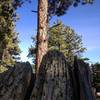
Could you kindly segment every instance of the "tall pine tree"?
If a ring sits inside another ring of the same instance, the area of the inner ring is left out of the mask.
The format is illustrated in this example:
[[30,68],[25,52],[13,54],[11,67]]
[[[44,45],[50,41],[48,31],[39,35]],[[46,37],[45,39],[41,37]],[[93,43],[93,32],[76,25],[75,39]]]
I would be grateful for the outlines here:
[[71,5],[75,6],[76,7],[79,3],[86,4],[92,4],[93,0],[38,0],[38,23],[37,38],[37,42],[36,46],[37,48],[36,53],[37,51],[36,56],[36,69],[38,74],[38,70],[39,68],[43,57],[46,53],[48,49],[47,35],[48,31],[48,21],[49,17],[51,17],[55,15],[60,16],[66,13],[66,12]]
[[[86,49],[84,46],[83,48],[82,37],[76,33],[73,29],[68,26],[66,26],[60,21],[58,21],[53,23],[55,24],[50,28],[49,27],[48,36],[48,50],[57,50],[61,52],[65,55],[67,61],[71,64],[73,63],[74,57],[74,56],[78,55],[76,56],[81,57],[81,55]],[[33,61],[35,61],[36,55],[36,48],[35,46],[31,46],[29,50],[29,52],[28,57],[32,57],[33,59]],[[35,45],[36,43],[36,39],[34,36],[33,41]]]

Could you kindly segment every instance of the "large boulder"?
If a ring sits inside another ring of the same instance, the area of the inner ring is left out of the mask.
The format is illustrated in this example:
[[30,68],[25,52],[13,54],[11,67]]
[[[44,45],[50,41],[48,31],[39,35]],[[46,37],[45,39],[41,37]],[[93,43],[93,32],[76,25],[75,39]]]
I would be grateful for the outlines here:
[[[32,70],[31,66],[28,62],[26,63],[16,63],[16,65],[5,72],[0,74],[0,100],[28,100],[29,96],[28,91],[30,91],[32,90],[28,88],[30,87],[33,88],[33,87],[29,86],[33,84],[31,83],[33,79],[32,74]],[[26,98],[28,99],[25,99]]]
[[33,91],[31,96],[31,100],[72,100],[72,94],[71,90],[72,92],[70,85],[70,80],[68,68],[68,64],[67,64],[65,56],[60,52],[56,51],[49,51],[43,58],[39,71],[39,73],[37,77]]

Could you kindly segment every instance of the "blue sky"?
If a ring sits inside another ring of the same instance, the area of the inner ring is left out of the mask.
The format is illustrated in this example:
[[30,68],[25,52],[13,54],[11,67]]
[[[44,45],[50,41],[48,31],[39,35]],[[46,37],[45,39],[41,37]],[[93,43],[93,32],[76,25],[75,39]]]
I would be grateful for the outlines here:
[[[100,29],[100,0],[95,0],[94,4],[92,5],[88,5],[84,6],[80,5],[78,7],[74,8],[75,7],[70,7],[66,14],[64,16],[60,17],[53,17],[49,24],[51,24],[58,19],[60,19],[62,20],[64,24],[70,26],[73,30],[74,28],[75,32],[81,35],[82,35],[83,44],[87,49],[87,50],[83,55],[84,57],[88,57],[89,58],[91,62],[100,62]],[[20,43],[20,47],[22,51],[21,56],[21,60],[24,61],[29,61],[31,60],[27,58],[28,50],[32,43],[32,41],[31,37],[35,35],[37,32],[37,15],[36,13],[32,13],[31,10],[37,10],[37,0],[33,0],[32,4],[26,3],[17,11],[19,13],[20,19],[16,24],[16,31],[20,33],[19,35]]]

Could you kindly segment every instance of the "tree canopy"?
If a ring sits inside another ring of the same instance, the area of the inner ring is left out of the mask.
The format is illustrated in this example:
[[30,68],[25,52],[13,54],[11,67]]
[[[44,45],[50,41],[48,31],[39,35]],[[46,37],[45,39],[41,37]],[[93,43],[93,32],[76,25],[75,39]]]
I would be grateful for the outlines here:
[[94,0],[48,0],[49,5],[48,12],[50,16],[55,15],[60,16],[65,14],[69,7],[73,5],[75,7],[77,7],[79,3],[84,4],[82,5],[87,4],[92,4]]
[[48,42],[47,38],[48,28],[48,23],[49,23],[48,19],[50,20],[52,16],[56,16],[55,15],[59,16],[64,15],[70,6],[73,5],[76,7],[79,3],[85,4],[89,4],[93,2],[93,0],[38,0],[38,12],[37,10],[38,14],[38,19],[37,17],[38,21],[37,36],[37,40],[36,47],[37,51],[36,49],[36,71],[38,74],[38,70],[40,66],[43,56],[47,53]]
[[65,26],[61,21],[59,21],[53,24],[55,25],[53,26],[57,26],[51,29],[50,30],[48,34],[49,34],[48,45],[49,49],[56,49],[64,53],[65,56],[69,62],[72,62],[73,60],[73,58],[75,55],[80,56],[86,49],[84,46],[83,48],[82,37],[76,33],[73,29],[68,26]]
[[[11,63],[14,56],[19,54],[20,50],[18,46],[18,35],[14,30],[15,26],[15,22],[17,17],[16,11],[19,6],[20,8],[22,4],[27,1],[31,2],[31,0],[0,0],[0,60],[4,62]],[[67,11],[69,7],[74,6],[78,6],[78,4],[92,4],[94,0],[47,0],[47,7],[46,5],[48,13],[45,14],[45,12],[44,12],[45,16],[49,17],[57,15],[58,16],[64,15]],[[44,29],[46,30],[44,35],[42,36],[48,37],[46,36],[47,34],[47,30],[49,29]],[[42,18],[44,16],[37,16]],[[48,22],[46,19],[46,23],[48,24]],[[42,8],[43,6],[41,2]],[[40,34],[41,36],[41,31]],[[37,35],[39,35],[38,33]],[[37,45],[39,45],[38,43]],[[38,42],[39,44],[39,41]]]
[[[49,29],[48,34],[48,50],[50,50],[55,49],[60,51],[63,52],[66,58],[69,62],[72,62],[73,61],[73,57],[76,55],[80,56],[86,49],[87,48],[83,47],[82,43],[82,39],[81,36],[76,33],[75,32],[75,31],[68,26],[66,26],[60,21],[56,22],[55,22],[52,28]],[[29,50],[29,54],[28,56],[33,58],[34,61],[36,50],[35,46],[31,46],[31,48]],[[33,37],[33,42],[36,43],[36,38]]]
[[0,0],[0,61],[6,64],[12,64],[14,60],[16,55],[19,55],[20,51],[18,44],[19,40],[18,42],[18,32],[17,34],[14,30],[15,26],[15,22],[17,19],[16,12],[15,12],[17,8],[17,1],[15,0],[16,1],[12,0]]

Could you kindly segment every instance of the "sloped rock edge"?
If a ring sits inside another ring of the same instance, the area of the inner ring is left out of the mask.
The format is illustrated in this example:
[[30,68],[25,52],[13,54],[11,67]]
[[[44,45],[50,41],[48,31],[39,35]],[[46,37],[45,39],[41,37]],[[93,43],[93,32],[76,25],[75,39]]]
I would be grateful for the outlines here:
[[5,72],[1,74],[0,75],[0,100],[27,100],[24,98],[28,98],[26,99],[28,100],[29,96],[27,93],[30,91],[29,87],[31,87],[32,89],[34,84],[30,83],[34,81],[34,79],[31,66],[28,62],[26,63],[16,63],[16,65]]

